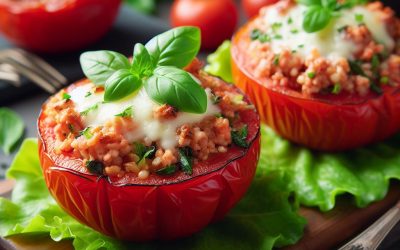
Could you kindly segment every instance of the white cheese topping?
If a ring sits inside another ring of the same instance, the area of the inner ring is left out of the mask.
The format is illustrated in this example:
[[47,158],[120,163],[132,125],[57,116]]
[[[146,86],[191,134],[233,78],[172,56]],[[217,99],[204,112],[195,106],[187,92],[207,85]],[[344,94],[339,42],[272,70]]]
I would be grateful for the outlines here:
[[[272,39],[270,43],[272,51],[278,54],[284,49],[294,50],[305,57],[310,54],[313,49],[317,49],[322,56],[333,60],[339,58],[345,58],[352,59],[353,55],[357,50],[356,44],[352,41],[345,38],[342,32],[338,31],[345,26],[356,26],[361,23],[365,24],[370,31],[376,41],[383,44],[387,49],[392,50],[395,44],[393,40],[388,33],[386,25],[381,20],[378,12],[369,10],[364,6],[357,6],[351,9],[347,9],[340,11],[340,16],[332,19],[329,25],[319,32],[309,33],[305,32],[302,26],[304,14],[306,7],[302,5],[296,5],[286,12],[285,15],[281,15],[277,8],[273,6],[262,9],[262,23],[268,27],[267,34],[270,34]],[[360,16],[362,21],[357,20],[356,16]],[[276,35],[282,39],[276,39]]]
[[177,140],[176,129],[182,125],[196,123],[202,121],[205,117],[212,116],[220,113],[220,109],[212,102],[211,89],[206,89],[208,99],[206,112],[202,114],[197,114],[182,112],[178,112],[177,118],[161,121],[153,117],[153,110],[160,105],[151,100],[143,87],[137,94],[135,94],[127,97],[121,100],[114,102],[104,103],[103,98],[104,92],[91,94],[90,96],[85,96],[92,88],[91,83],[78,87],[70,92],[71,98],[75,105],[75,109],[79,112],[83,112],[97,105],[97,108],[93,108],[87,115],[82,116],[84,125],[88,127],[101,126],[106,122],[115,118],[115,115],[119,114],[129,107],[132,107],[133,113],[132,118],[139,127],[135,130],[124,135],[128,141],[133,142],[146,137],[154,141],[160,140],[161,146],[166,149],[174,148],[177,144]]

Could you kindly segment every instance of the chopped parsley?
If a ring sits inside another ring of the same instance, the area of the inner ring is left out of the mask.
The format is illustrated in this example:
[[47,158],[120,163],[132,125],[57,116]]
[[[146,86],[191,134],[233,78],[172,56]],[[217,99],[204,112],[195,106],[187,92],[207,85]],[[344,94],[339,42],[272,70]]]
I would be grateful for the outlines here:
[[383,84],[388,84],[389,82],[389,77],[388,76],[384,76],[380,78],[380,82]]
[[252,40],[258,40],[259,38],[262,34],[262,32],[258,29],[253,29],[250,34],[251,41]]
[[278,22],[276,22],[271,25],[273,26],[271,26],[273,31],[276,32],[282,27],[282,23]]
[[278,34],[276,34],[276,36],[275,34],[273,38],[279,40],[283,38],[282,35]]
[[98,109],[98,104],[95,104],[91,106],[85,110],[79,113],[82,115],[85,116],[89,114],[89,113]]
[[292,28],[290,32],[293,34],[296,34],[300,31],[298,29],[294,28],[293,29]]
[[70,95],[67,93],[63,93],[62,99],[67,101],[71,99],[71,95]]
[[180,158],[180,162],[181,166],[183,172],[189,175],[192,175],[193,171],[192,167],[193,163],[192,155],[193,155],[192,151],[190,147],[187,147],[183,148],[179,148],[178,150]]
[[159,175],[171,175],[177,172],[178,169],[176,165],[174,164],[172,165],[170,165],[156,171],[155,173]]
[[316,75],[316,73],[314,72],[308,72],[307,75],[310,79],[314,79]]
[[132,117],[133,113],[133,107],[131,106],[129,107],[128,107],[120,113],[115,115],[115,116],[120,117]]
[[352,73],[354,75],[360,75],[369,79],[370,83],[370,89],[378,94],[382,94],[382,91],[380,87],[375,82],[374,84],[374,79],[373,79],[366,74],[362,68],[362,62],[358,61],[356,61],[348,60],[349,65]]
[[299,46],[298,44],[298,48],[304,48],[304,44],[300,44]]
[[339,30],[336,30],[340,33],[344,32],[346,29],[347,31],[348,25],[345,25],[343,26],[337,29]]
[[357,23],[363,23],[364,19],[364,15],[360,14],[355,14],[355,19]]
[[259,41],[263,43],[268,42],[272,41],[271,40],[271,37],[267,34],[262,34],[258,39]]
[[336,83],[333,87],[332,92],[334,94],[339,94],[341,91],[341,87],[340,83]]
[[93,136],[93,135],[90,131],[90,127],[86,127],[85,129],[79,132],[79,136],[83,136],[82,135],[87,139],[91,139]]
[[156,151],[156,147],[154,146],[150,146],[148,147],[143,144],[139,142],[135,142],[134,145],[134,151],[137,156],[139,156],[139,160],[137,161],[137,165],[138,164],[142,163],[144,159],[154,157],[154,155]]
[[273,61],[273,65],[278,66],[280,58],[280,55],[278,54],[276,55],[275,56]]
[[248,129],[247,125],[245,125],[239,130],[232,130],[231,133],[232,140],[234,144],[240,147],[244,148],[248,148],[249,146],[248,142],[246,140],[248,133]]
[[292,24],[293,22],[293,20],[290,16],[287,22],[288,24]]
[[88,91],[85,96],[86,97],[88,97],[92,95],[93,94],[89,91]]
[[103,175],[104,167],[103,163],[99,162],[101,161],[90,160],[88,161],[86,161],[86,165],[85,165],[89,172],[93,174],[99,175]]

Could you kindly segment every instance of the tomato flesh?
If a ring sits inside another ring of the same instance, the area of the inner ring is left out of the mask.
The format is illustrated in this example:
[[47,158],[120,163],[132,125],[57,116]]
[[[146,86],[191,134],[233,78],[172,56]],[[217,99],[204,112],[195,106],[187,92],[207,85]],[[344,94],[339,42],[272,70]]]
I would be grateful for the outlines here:
[[118,12],[122,0],[89,0],[37,1],[21,1],[5,0],[0,3],[0,30],[5,37],[14,44],[37,52],[56,53],[76,50],[84,47],[94,42],[104,35],[109,29],[114,21]]
[[280,0],[242,0],[241,3],[246,14],[249,18],[250,18],[257,15],[258,14],[260,9],[265,6],[271,5],[279,1]]
[[250,23],[240,29],[233,38],[231,51],[232,55],[232,66],[234,81],[238,87],[248,94],[250,98],[256,106],[262,121],[271,127],[282,136],[294,142],[317,150],[328,151],[339,151],[351,149],[382,140],[392,135],[400,130],[400,86],[382,86],[383,94],[379,95],[372,92],[365,96],[361,96],[343,93],[339,95],[330,94],[324,95],[320,94],[313,97],[306,97],[297,91],[286,88],[282,89],[272,89],[267,87],[262,83],[266,80],[256,78],[250,70],[246,69],[245,65],[249,60],[246,56],[245,49],[250,44],[249,31]]
[[193,175],[189,176],[181,172],[177,173],[170,177],[165,177],[154,174],[144,181],[134,176],[127,175],[118,178],[98,177],[87,172],[82,161],[67,154],[60,155],[54,154],[55,138],[54,129],[46,126],[44,121],[45,115],[41,114],[38,120],[39,138],[39,155],[46,183],[52,195],[62,208],[79,221],[104,234],[124,240],[135,241],[144,241],[156,239],[170,240],[191,235],[203,228],[211,222],[221,219],[240,199],[246,192],[254,176],[260,150],[259,118],[255,110],[246,110],[239,113],[244,123],[248,125],[248,139],[250,146],[246,149],[235,146],[230,147],[227,152],[211,155],[209,159],[198,164],[193,167]]

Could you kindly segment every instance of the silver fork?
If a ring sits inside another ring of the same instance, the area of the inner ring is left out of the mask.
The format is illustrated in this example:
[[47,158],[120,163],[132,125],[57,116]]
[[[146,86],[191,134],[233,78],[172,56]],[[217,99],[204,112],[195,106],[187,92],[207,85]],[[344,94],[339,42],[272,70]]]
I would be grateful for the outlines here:
[[8,81],[12,83],[16,86],[20,86],[20,75],[27,78],[45,90],[50,93],[55,93],[60,88],[67,83],[67,79],[53,67],[38,56],[21,49],[8,49],[0,51],[0,79]]
[[400,220],[400,200],[396,205],[389,210],[374,223],[364,231],[355,238],[340,248],[338,250],[374,250],[378,248],[381,243],[386,237],[387,235]]

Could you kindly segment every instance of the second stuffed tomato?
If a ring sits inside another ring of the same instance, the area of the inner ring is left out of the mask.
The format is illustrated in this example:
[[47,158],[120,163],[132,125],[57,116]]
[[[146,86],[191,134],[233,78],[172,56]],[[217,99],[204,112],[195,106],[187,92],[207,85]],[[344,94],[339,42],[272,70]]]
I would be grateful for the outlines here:
[[385,7],[379,2],[361,5],[347,6],[337,5],[341,8],[339,17],[334,17],[326,27],[309,26],[311,7],[284,0],[261,10],[259,15],[239,30],[232,40],[232,66],[235,83],[247,93],[255,104],[263,121],[284,137],[292,141],[318,150],[335,151],[350,149],[382,140],[396,133],[400,128],[400,57],[399,53],[400,29],[399,21],[391,10]]
[[[205,73],[201,68],[201,64],[196,60],[182,70],[178,67],[192,60],[199,47],[200,37],[197,28],[181,27],[160,35],[145,45],[136,44],[132,63],[122,55],[109,51],[90,52],[83,55],[81,61],[85,73],[90,79],[76,83],[52,97],[44,105],[38,121],[39,133],[39,153],[46,182],[51,193],[62,208],[79,221],[107,235],[125,240],[144,241],[155,239],[172,239],[191,235],[215,220],[221,219],[244,195],[254,176],[260,149],[259,118],[254,108],[237,88]],[[186,36],[197,42],[187,51],[181,46],[172,54],[163,54],[171,44],[184,41]],[[93,61],[102,61],[99,67],[110,66],[107,70],[92,65]],[[111,60],[109,65],[103,60]],[[105,80],[106,85],[99,84]]]

